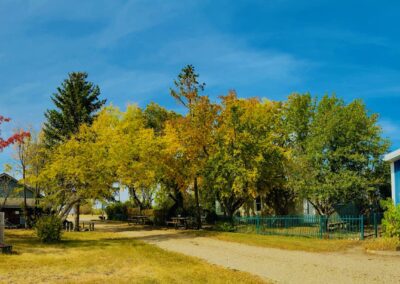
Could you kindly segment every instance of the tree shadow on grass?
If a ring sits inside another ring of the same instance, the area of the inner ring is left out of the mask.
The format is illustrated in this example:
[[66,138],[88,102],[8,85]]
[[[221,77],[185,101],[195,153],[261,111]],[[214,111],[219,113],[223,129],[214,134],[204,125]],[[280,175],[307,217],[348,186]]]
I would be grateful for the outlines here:
[[[33,234],[24,234],[8,233],[6,241],[13,246],[13,254],[30,253],[38,254],[57,253],[66,253],[72,249],[78,249],[83,251],[89,251],[95,249],[103,249],[115,246],[127,245],[128,246],[142,246],[146,244],[136,241],[131,238],[118,238],[102,237],[90,239],[78,239],[70,238],[63,239],[59,242],[47,243],[43,243]],[[85,235],[85,232],[81,233]]]
[[[83,251],[88,251],[101,248],[102,249],[114,246],[119,246],[123,245],[130,246],[144,246],[143,241],[154,243],[165,241],[171,239],[192,239],[198,237],[206,237],[219,234],[218,232],[208,231],[180,230],[171,230],[171,228],[151,226],[147,225],[133,225],[129,226],[125,223],[110,224],[110,226],[100,227],[98,231],[92,232],[69,233],[64,235],[63,239],[59,242],[55,243],[43,243],[37,238],[32,230],[8,230],[6,233],[6,242],[12,245],[15,253],[32,253],[36,254],[57,253],[66,253],[71,249],[79,249]],[[154,234],[147,234],[155,230]],[[140,232],[147,232],[141,235]],[[127,233],[125,235],[118,233]],[[132,231],[132,235],[128,234]],[[115,237],[112,236],[115,232]]]

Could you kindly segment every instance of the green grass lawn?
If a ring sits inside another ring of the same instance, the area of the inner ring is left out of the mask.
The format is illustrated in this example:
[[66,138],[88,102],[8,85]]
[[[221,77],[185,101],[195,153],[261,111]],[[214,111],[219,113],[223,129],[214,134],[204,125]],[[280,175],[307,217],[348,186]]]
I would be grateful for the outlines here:
[[209,237],[220,240],[245,244],[254,246],[267,247],[291,250],[297,250],[315,252],[328,252],[341,251],[360,244],[360,241],[350,240],[329,240],[312,238],[283,236],[265,235],[234,233],[227,232],[205,231],[192,231],[188,234],[193,234],[199,236]]
[[66,233],[61,244],[43,244],[38,241],[32,231],[18,230],[10,230],[6,232],[6,242],[12,244],[16,254],[10,255],[0,255],[0,282],[15,283],[38,283],[47,282],[54,283],[58,282],[67,283],[194,283],[264,283],[262,280],[249,274],[222,268],[194,258],[175,253],[165,251],[154,246],[133,239],[119,238],[116,233],[94,232]]
[[400,239],[398,238],[388,238],[382,237],[384,238],[379,238],[366,241],[363,245],[366,250],[383,251],[400,251]]

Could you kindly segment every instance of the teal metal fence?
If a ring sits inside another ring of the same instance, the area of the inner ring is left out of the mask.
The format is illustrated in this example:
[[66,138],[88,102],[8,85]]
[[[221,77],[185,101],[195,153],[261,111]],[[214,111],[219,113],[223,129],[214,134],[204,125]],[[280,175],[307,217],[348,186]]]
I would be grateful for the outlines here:
[[374,213],[367,216],[332,216],[328,218],[324,216],[305,215],[295,216],[269,216],[239,217],[235,217],[234,221],[237,231],[243,233],[253,233],[267,235],[300,236],[327,239],[359,239],[363,240],[366,237],[377,237],[379,233],[381,214]]

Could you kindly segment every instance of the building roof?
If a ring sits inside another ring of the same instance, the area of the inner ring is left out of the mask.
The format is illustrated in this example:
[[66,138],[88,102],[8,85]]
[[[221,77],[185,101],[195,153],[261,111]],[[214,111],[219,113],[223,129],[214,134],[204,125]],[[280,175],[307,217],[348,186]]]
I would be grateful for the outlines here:
[[0,178],[7,177],[10,179],[15,181],[18,182],[18,180],[13,177],[12,176],[8,174],[3,172],[3,173],[0,174]]
[[[0,174],[0,179],[4,178],[5,177],[9,178],[9,179],[14,181],[17,184],[19,184],[19,181],[15,178],[12,176],[8,174],[3,172],[3,173]],[[26,185],[26,189],[31,192],[34,193],[34,191],[31,187],[27,186]]]
[[397,150],[392,152],[385,155],[384,157],[384,161],[393,162],[398,161],[396,160],[400,160],[400,149]]
[[[22,206],[24,202],[24,198],[7,198],[6,202],[3,208],[21,208],[24,206]],[[30,207],[34,207],[35,205],[35,199],[33,198],[27,198],[27,206]],[[4,198],[0,198],[0,208],[4,201]]]

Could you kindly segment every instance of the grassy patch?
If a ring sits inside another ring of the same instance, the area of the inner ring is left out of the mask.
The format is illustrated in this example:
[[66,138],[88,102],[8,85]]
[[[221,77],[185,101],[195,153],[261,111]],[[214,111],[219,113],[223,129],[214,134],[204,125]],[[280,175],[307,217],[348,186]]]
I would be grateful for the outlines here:
[[385,251],[400,251],[400,240],[397,238],[379,238],[375,239],[366,241],[363,245],[366,250]]
[[349,240],[324,240],[312,238],[282,236],[264,235],[248,234],[224,232],[206,231],[193,231],[188,233],[200,236],[209,237],[220,240],[245,244],[254,246],[276,248],[290,250],[297,250],[315,252],[328,252],[341,251],[349,248],[355,246],[360,243],[359,241]]
[[59,244],[43,244],[37,241],[32,231],[12,230],[6,232],[7,242],[13,245],[16,255],[0,255],[0,282],[25,283],[59,282],[66,283],[175,283],[263,283],[262,280],[249,274],[226,269],[189,257],[179,254],[165,251],[156,247],[136,240],[119,237],[114,233],[97,232],[65,233],[63,241]]

